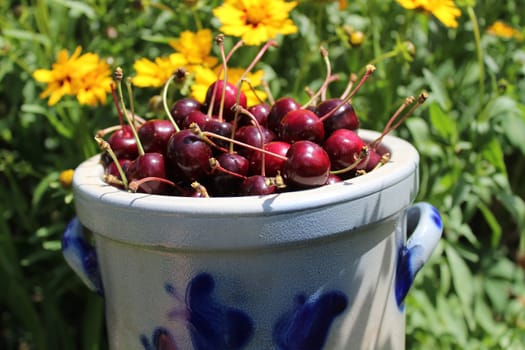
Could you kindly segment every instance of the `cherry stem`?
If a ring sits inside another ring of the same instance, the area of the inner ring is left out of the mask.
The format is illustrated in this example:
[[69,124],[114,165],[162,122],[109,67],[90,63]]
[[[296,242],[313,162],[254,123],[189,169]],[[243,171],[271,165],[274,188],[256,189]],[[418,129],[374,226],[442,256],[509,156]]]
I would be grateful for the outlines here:
[[321,46],[320,49],[321,54],[326,66],[326,76],[324,81],[317,93],[312,96],[309,101],[302,106],[300,107],[303,109],[307,107],[321,95],[327,88],[330,81],[331,75],[332,77],[331,70],[332,70],[329,58],[328,56],[328,52],[325,48]]
[[135,125],[135,116],[134,99],[133,95],[131,78],[127,76],[126,81],[126,85],[128,94],[128,98],[130,102],[130,110],[131,112],[133,125]]
[[392,126],[392,124],[399,116],[404,109],[409,105],[414,103],[415,98],[411,96],[405,99],[404,103],[400,106],[392,116],[379,137],[377,139],[370,143],[370,147],[376,149],[382,141],[382,140],[386,135],[399,127],[419,106],[425,102],[428,97],[428,92],[423,92],[418,96],[417,103],[407,112]]
[[97,135],[96,137],[95,135],[95,140],[101,149],[102,150],[108,153],[114,163],[121,178],[121,180],[125,189],[128,189],[128,183],[127,178],[123,169],[116,155],[112,149],[109,143],[102,138],[101,136]]
[[221,56],[223,63],[223,87],[222,91],[220,104],[219,109],[218,119],[222,122],[223,118],[224,106],[228,81],[227,70],[227,61],[224,49],[224,36],[223,34],[219,34],[216,39],[217,44],[218,43]]
[[206,198],[209,198],[209,195],[207,190],[205,186],[196,181],[195,181],[191,183],[191,187],[195,190],[195,192],[201,195]]
[[143,178],[131,181],[129,185],[129,190],[133,192],[137,192],[142,185],[148,182],[154,182],[152,181],[164,183],[176,188],[179,190],[180,188],[173,182],[167,179],[159,177],[145,177]]
[[233,176],[243,179],[246,179],[247,177],[243,175],[236,173],[230,170],[223,167],[217,159],[212,157],[212,158],[209,159],[210,166],[212,170],[217,170],[227,174]]
[[[248,116],[252,120],[258,131],[261,139],[261,149],[264,149],[264,136],[262,128],[256,117],[250,112],[246,109],[239,105],[236,105],[236,112],[239,112],[244,114]],[[261,159],[261,175],[265,177],[265,155],[263,152]]]
[[143,155],[145,153],[142,145],[138,136],[135,125],[134,125],[133,121],[130,117],[128,112],[125,106],[122,89],[121,83],[123,75],[123,70],[119,67],[117,67],[115,73],[116,78],[117,76],[117,84],[118,92],[123,111],[124,111],[124,115],[131,129],[135,139],[137,143],[137,146],[139,155]]
[[287,157],[281,155],[273,152],[268,151],[263,148],[259,148],[242,142],[240,141],[207,131],[202,131],[196,123],[192,123],[189,127],[194,133],[200,137],[205,141],[211,143],[209,144],[215,145],[213,141],[209,140],[209,137],[218,139],[227,142],[231,142],[240,146],[269,155],[270,155],[283,160],[287,160]]
[[349,82],[346,87],[340,98],[340,99],[344,100],[347,97],[358,78],[356,74],[355,73],[351,73],[349,77]]
[[353,163],[346,167],[341,169],[335,170],[330,171],[330,173],[336,175],[340,174],[345,173],[352,170],[358,166],[362,161],[369,157],[369,147],[366,145],[363,147]]
[[347,103],[350,102],[351,99],[357,92],[368,78],[375,70],[375,66],[371,65],[367,65],[365,74],[363,76],[356,87],[343,99],[341,101],[339,104],[324,115],[319,118],[321,122],[335,114],[337,110]]
[[267,81],[263,79],[261,80],[261,84],[267,95],[270,105],[276,104],[275,103],[275,99],[270,89]]
[[117,110],[119,120],[119,124],[122,126],[124,125],[123,114],[121,109],[119,105],[118,98],[115,89],[115,85],[113,81],[110,85],[112,96],[113,100]]
[[172,74],[168,79],[164,85],[162,95],[162,100],[164,109],[167,116],[170,121],[173,125],[176,132],[180,132],[180,128],[173,118],[172,114],[167,103],[167,96],[168,88],[171,83],[175,78],[176,74]]

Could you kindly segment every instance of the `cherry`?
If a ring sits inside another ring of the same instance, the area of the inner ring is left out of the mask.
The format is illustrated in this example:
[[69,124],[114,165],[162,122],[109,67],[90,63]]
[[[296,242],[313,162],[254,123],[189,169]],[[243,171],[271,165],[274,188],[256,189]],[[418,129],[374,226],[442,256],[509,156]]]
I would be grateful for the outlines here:
[[[163,154],[155,152],[150,152],[138,156],[135,160],[131,162],[127,168],[126,174],[129,182],[146,178],[151,178],[166,179],[166,171],[165,160]],[[165,192],[166,188],[164,183],[160,181],[149,181],[141,184],[138,188],[139,191],[154,194],[161,194]]]
[[118,159],[135,159],[138,155],[138,145],[131,128],[129,125],[124,125],[122,128],[112,133],[108,139],[108,143]]
[[220,166],[220,169],[216,169],[210,181],[211,192],[216,196],[230,196],[237,195],[239,192],[240,186],[248,173],[249,167],[248,159],[238,154],[232,153],[222,153],[215,158]]
[[267,127],[271,130],[277,133],[280,127],[280,123],[283,117],[289,112],[293,110],[300,109],[301,105],[294,99],[290,97],[282,97],[275,101],[275,102],[271,107],[270,111],[268,115],[267,123]]
[[196,109],[192,111],[186,116],[181,124],[182,128],[188,128],[192,123],[196,123],[198,126],[202,128],[210,118],[208,115],[201,111]]
[[[222,136],[227,137],[231,137],[232,131],[232,123],[214,118],[208,118],[204,123],[201,128],[204,131],[210,132]],[[228,145],[228,141],[219,140],[215,142],[220,146],[225,147],[229,146]]]
[[192,98],[186,97],[188,98],[183,98],[175,102],[171,107],[170,112],[174,120],[178,125],[182,125],[187,115],[191,112],[195,110],[199,110],[203,107],[198,101]]
[[[285,159],[274,156],[270,154],[264,154],[265,159],[264,160],[265,167],[264,170],[264,175],[272,177],[282,172],[282,169],[284,165]],[[283,156],[287,156],[286,155],[290,147],[289,143],[281,141],[272,141],[265,144],[264,149],[272,153]],[[263,152],[254,152],[250,158],[250,168],[252,173],[257,174],[261,173],[262,160]]]
[[[260,129],[254,125],[247,125],[241,127],[236,131],[235,135],[235,139],[241,142],[258,148],[262,148],[265,144],[275,139],[276,135],[271,131],[266,128],[262,127]],[[258,152],[248,149],[242,147],[238,150],[240,154],[250,158],[253,153],[258,153]],[[262,139],[261,136],[261,131],[262,133]]]
[[365,145],[364,141],[353,131],[346,129],[340,129],[333,132],[325,141],[323,145],[331,161],[333,170],[337,170],[349,167],[357,161]]
[[[121,181],[123,180],[119,171],[115,163],[116,162],[110,161],[104,168],[104,173],[105,175],[110,177],[114,177],[114,179]],[[125,175],[129,166],[132,162],[132,160],[126,159],[119,159],[118,161]],[[121,185],[116,185],[117,187],[122,188],[124,187]]]
[[356,168],[357,171],[360,171],[369,172],[375,169],[382,161],[383,163],[383,155],[379,153],[376,149],[372,148],[369,148],[369,153],[368,157],[364,159],[360,162]]
[[280,140],[291,143],[301,140],[308,140],[317,143],[321,143],[324,139],[325,132],[323,124],[315,113],[307,109],[297,109],[289,112],[284,116],[280,123],[279,131],[278,133]]
[[343,181],[343,179],[339,176],[335,174],[330,174],[327,181],[325,185],[328,185],[338,183]]
[[275,193],[277,190],[277,186],[273,184],[268,182],[266,177],[261,175],[253,175],[248,177],[243,181],[241,185],[239,194],[243,196],[256,195],[266,195]]
[[195,181],[200,179],[207,175],[211,172],[211,167],[208,160],[212,157],[212,151],[209,145],[198,136],[188,129],[185,129],[173,134],[170,139],[167,146],[167,154],[169,161],[173,163],[176,168],[190,181]]
[[[357,130],[359,127],[359,120],[351,104],[347,102],[341,105],[342,100],[337,98],[331,98],[333,99],[328,99],[320,103],[316,108],[316,114],[320,117],[323,122],[326,134],[329,135],[336,130],[343,128],[353,130]],[[337,106],[341,106],[338,109]]]
[[145,152],[156,152],[165,154],[168,141],[171,136],[175,131],[174,125],[169,120],[155,119],[146,121],[138,130],[138,135],[143,147]]
[[[225,87],[224,80],[217,80],[209,86],[206,94],[205,101],[206,107],[212,105],[212,114],[217,115],[222,118],[223,117],[228,120],[232,120],[235,114],[233,107],[237,104],[246,109],[247,101],[245,94],[241,91],[239,93],[239,102],[237,103],[238,88],[234,85],[228,82]],[[221,104],[223,104],[222,115],[221,114]],[[224,100],[222,100],[223,94],[224,89]]]
[[302,140],[296,142],[291,145],[287,153],[287,157],[283,169],[283,175],[287,184],[302,188],[322,186],[327,182],[329,175],[331,166],[329,157],[326,151],[319,145],[313,142],[306,140]]
[[[258,124],[262,126],[267,126],[268,116],[271,108],[268,104],[264,103],[259,103],[248,108],[248,112],[252,114],[255,118]],[[253,124],[253,120],[247,116],[242,116],[242,117],[239,123],[240,125]]]

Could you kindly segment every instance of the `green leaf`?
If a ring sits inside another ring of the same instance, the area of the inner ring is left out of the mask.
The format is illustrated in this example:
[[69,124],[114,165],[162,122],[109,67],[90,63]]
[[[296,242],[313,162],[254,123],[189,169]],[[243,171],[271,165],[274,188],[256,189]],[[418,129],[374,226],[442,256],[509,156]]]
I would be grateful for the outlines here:
[[455,144],[457,140],[457,127],[455,123],[452,119],[449,113],[445,113],[438,103],[431,103],[429,108],[429,112],[430,120],[432,126],[442,138],[448,140],[450,144]]
[[43,46],[48,47],[51,45],[51,41],[47,36],[29,31],[20,30],[16,29],[3,29],[2,34],[3,36],[12,38],[24,41],[31,41],[42,44]]
[[444,110],[450,110],[451,104],[450,98],[446,89],[443,83],[438,76],[434,75],[431,71],[425,68],[423,72],[425,78],[430,87],[430,98],[431,102],[433,100],[439,103],[440,107]]
[[525,130],[525,121],[523,116],[518,115],[514,114],[508,114],[501,118],[500,125],[505,136],[512,146],[520,150],[522,154],[525,154],[525,144],[524,140]]
[[506,174],[507,172],[505,163],[504,158],[504,154],[501,145],[499,141],[496,137],[492,137],[489,141],[484,144],[481,152],[481,156],[488,161],[500,172]]
[[469,268],[463,259],[452,245],[448,245],[445,247],[445,251],[450,267],[454,289],[458,297],[461,302],[461,306],[466,320],[471,330],[474,326],[475,322],[472,313],[472,308],[475,290],[474,291],[475,286],[473,277]]
[[498,220],[490,210],[483,202],[479,201],[478,204],[478,208],[482,214],[487,224],[489,225],[491,233],[491,243],[493,247],[497,247],[501,239],[502,233],[502,228],[498,221]]
[[72,17],[79,17],[83,15],[92,20],[97,20],[97,15],[95,10],[83,1],[78,1],[58,0],[54,0],[52,1],[70,9],[72,13],[70,13]]

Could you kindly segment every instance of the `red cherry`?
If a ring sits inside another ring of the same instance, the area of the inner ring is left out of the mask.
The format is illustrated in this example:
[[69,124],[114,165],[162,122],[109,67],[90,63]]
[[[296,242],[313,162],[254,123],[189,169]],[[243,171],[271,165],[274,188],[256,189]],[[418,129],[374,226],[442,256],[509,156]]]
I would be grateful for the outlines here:
[[212,151],[209,145],[198,136],[194,134],[191,130],[185,129],[173,134],[170,139],[167,146],[167,154],[169,161],[173,163],[176,169],[182,173],[189,181],[195,181],[203,178],[211,172],[211,167],[208,160],[212,157]]
[[[155,152],[150,152],[139,156],[133,161],[129,165],[127,169],[127,176],[129,182],[151,177],[151,178],[166,179],[166,171],[165,162],[163,154]],[[166,190],[166,185],[160,181],[148,181],[140,185],[138,189],[139,191],[153,194],[163,194]]]
[[339,129],[330,135],[325,141],[323,145],[324,148],[328,154],[332,165],[332,170],[342,169],[354,164],[360,155],[365,143],[355,132],[348,129]]
[[[285,161],[284,159],[274,156],[270,154],[265,154],[265,176],[273,177],[282,172]],[[290,147],[290,144],[286,142],[280,141],[272,141],[264,145],[265,150],[285,157]],[[263,152],[254,152],[250,158],[250,163],[251,173],[256,174],[261,174],[262,158]]]
[[[228,82],[226,85],[224,96],[223,113],[222,117],[228,120],[232,120],[235,114],[235,112],[232,107],[237,104],[241,106],[241,107],[246,108],[247,104],[247,100],[245,94],[241,91],[239,95],[239,102],[237,103],[237,98],[238,90],[236,86]],[[212,115],[219,115],[224,86],[224,80],[217,80],[209,86],[206,94],[205,103],[209,107],[213,100]]]
[[200,110],[202,107],[201,103],[192,98],[183,98],[173,103],[172,108],[171,106],[170,112],[173,118],[177,125],[181,125],[189,113],[195,110]]
[[331,166],[329,157],[325,150],[319,145],[313,142],[305,140],[294,142],[289,148],[286,161],[283,168],[283,175],[286,183],[301,188],[322,186],[327,182],[329,175]]
[[240,195],[244,196],[255,195],[266,195],[275,193],[277,190],[276,186],[268,183],[266,177],[259,175],[254,175],[249,177],[244,180],[240,187]]
[[274,102],[274,103],[271,107],[268,117],[267,124],[269,129],[277,133],[280,127],[280,123],[282,119],[288,112],[301,108],[301,105],[297,101],[290,97],[282,97]]
[[165,154],[168,141],[171,136],[175,131],[174,125],[168,120],[155,119],[153,120],[149,120],[144,123],[140,127],[137,132],[145,152],[156,152]]
[[325,132],[323,124],[315,113],[306,109],[297,109],[289,112],[284,116],[280,123],[279,131],[278,133],[280,140],[291,143],[301,140],[308,140],[317,143],[321,143],[324,139]]
[[134,160],[138,155],[138,149],[137,142],[135,138],[132,130],[129,125],[124,125],[122,128],[112,133],[108,139],[108,143],[118,159],[129,159]]
[[359,120],[351,104],[347,102],[337,108],[342,102],[342,100],[337,98],[333,98],[321,102],[316,108],[316,113],[323,122],[326,134],[329,135],[336,130],[343,128],[353,130],[357,130],[359,127]]

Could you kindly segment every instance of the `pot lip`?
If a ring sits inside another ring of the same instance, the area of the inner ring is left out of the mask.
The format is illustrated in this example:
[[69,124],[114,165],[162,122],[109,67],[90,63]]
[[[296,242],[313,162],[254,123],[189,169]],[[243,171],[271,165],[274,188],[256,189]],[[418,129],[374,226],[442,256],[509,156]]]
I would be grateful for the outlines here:
[[[85,200],[96,202],[131,210],[147,210],[163,213],[175,213],[200,216],[205,215],[215,216],[232,215],[244,216],[257,215],[270,215],[294,211],[301,211],[353,200],[375,194],[400,182],[410,176],[417,169],[419,161],[419,154],[413,145],[398,137],[386,135],[380,147],[391,154],[389,162],[370,173],[343,181],[339,183],[304,190],[261,196],[199,198],[131,193],[119,189],[105,183],[102,179],[103,168],[99,161],[100,155],[93,156],[82,163],[75,170],[73,181],[73,188],[75,196],[80,196]],[[359,129],[358,133],[364,140],[373,140],[379,136],[379,132],[363,129]]]

